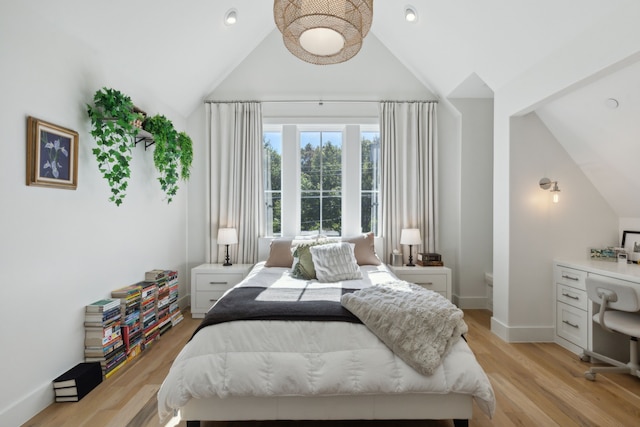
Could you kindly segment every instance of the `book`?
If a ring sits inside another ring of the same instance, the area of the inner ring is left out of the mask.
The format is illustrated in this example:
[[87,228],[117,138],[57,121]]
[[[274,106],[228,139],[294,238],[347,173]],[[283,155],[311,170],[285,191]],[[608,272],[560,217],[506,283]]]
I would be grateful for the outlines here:
[[[100,363],[84,362],[78,364],[53,380],[54,391],[56,396],[56,401],[77,401],[81,399],[98,385],[102,382],[103,377]],[[64,400],[58,400],[59,398]]]
[[80,399],[77,395],[75,396],[56,396],[55,399],[56,402],[75,402],[80,400]]
[[108,298],[99,300],[86,306],[85,310],[87,313],[98,312],[103,312],[120,306],[120,300],[112,298]]
[[166,275],[165,270],[158,269],[154,269],[145,273],[145,281],[150,282],[158,281],[166,278]]

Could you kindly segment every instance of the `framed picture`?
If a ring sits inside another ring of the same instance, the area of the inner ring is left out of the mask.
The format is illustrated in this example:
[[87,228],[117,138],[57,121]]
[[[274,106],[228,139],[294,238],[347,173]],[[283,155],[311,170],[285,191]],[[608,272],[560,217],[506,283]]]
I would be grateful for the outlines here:
[[636,261],[640,258],[640,231],[623,231],[622,241],[621,245],[625,250],[629,256],[629,260]]
[[26,169],[27,173],[26,184],[32,186],[43,186],[76,190],[77,186],[78,144],[79,137],[77,132],[28,116],[27,123],[27,162]]

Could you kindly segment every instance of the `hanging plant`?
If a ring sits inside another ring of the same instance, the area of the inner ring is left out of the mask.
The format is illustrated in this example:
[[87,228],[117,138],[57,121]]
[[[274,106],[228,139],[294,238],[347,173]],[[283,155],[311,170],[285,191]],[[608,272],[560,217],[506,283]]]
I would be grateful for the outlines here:
[[98,167],[111,188],[111,195],[109,200],[119,206],[125,197],[130,175],[130,165],[132,149],[135,145],[134,139],[139,130],[133,125],[135,120],[140,119],[140,115],[134,112],[134,105],[128,96],[116,90],[108,88],[102,88],[95,93],[93,106],[87,105],[88,114],[92,125],[91,135],[95,138],[97,147],[92,150],[98,162]]
[[183,132],[178,133],[174,128],[172,122],[162,115],[156,115],[146,119],[144,123],[144,129],[151,133],[155,142],[154,159],[154,164],[160,175],[158,179],[162,189],[167,196],[167,203],[171,203],[178,190],[178,183],[180,176],[184,180],[188,180],[190,173],[190,169],[193,157],[192,146],[192,142],[189,136]]
[[193,158],[193,154],[192,141],[190,137],[184,132],[180,132],[178,135],[178,147],[180,151],[180,162],[181,170],[180,174],[182,179],[186,181],[190,178],[190,170]]

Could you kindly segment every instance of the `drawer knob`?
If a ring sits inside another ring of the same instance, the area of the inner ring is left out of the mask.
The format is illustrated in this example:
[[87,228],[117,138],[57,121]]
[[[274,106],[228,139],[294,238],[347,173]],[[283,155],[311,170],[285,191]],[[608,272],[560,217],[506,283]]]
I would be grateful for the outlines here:
[[574,328],[579,329],[579,325],[575,324],[572,323],[566,320],[563,320],[563,324],[564,323]]
[[433,285],[433,282],[424,282],[426,283],[421,283],[421,285],[428,286]]
[[226,285],[229,283],[225,281],[224,282],[212,281],[213,282],[209,282],[209,284],[214,285]]
[[578,281],[579,279],[578,277],[574,277],[564,274],[563,273],[562,278],[575,281]]
[[577,300],[581,299],[577,296],[571,295],[566,293],[562,293],[562,296],[572,299]]

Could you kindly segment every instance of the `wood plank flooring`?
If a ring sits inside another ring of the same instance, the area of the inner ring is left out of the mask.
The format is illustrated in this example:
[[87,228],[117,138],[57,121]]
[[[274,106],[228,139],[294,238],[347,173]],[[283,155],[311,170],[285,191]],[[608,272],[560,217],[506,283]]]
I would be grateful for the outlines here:
[[[552,343],[507,344],[489,331],[491,313],[485,310],[465,310],[465,319],[469,327],[468,342],[490,379],[497,397],[497,411],[492,421],[474,405],[473,419],[469,423],[471,427],[502,426],[640,426],[640,379],[620,374],[598,374],[595,382],[587,381],[582,375],[590,364],[580,361],[577,356]],[[167,333],[147,351],[112,377],[101,384],[81,401],[74,403],[54,403],[23,425],[33,427],[91,427],[112,426],[142,427],[171,426],[186,427],[186,422],[178,420],[159,420],[156,411],[155,395],[171,364],[200,321],[185,313],[185,320]],[[441,427],[453,425],[448,421],[378,422],[242,422],[208,423],[217,427],[241,426],[246,427],[340,427],[344,426],[355,427]]]

